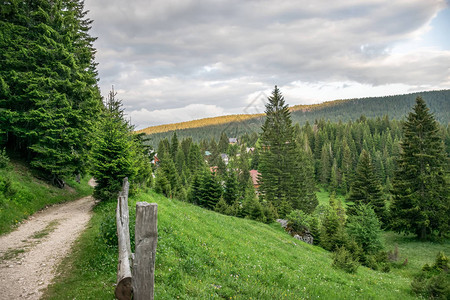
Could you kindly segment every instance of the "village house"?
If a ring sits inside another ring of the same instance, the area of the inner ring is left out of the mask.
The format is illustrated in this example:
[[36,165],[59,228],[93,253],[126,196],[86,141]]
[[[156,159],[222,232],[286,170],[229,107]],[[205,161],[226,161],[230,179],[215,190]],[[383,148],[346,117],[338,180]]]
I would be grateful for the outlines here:
[[234,145],[238,143],[238,142],[237,138],[229,138],[229,144]]

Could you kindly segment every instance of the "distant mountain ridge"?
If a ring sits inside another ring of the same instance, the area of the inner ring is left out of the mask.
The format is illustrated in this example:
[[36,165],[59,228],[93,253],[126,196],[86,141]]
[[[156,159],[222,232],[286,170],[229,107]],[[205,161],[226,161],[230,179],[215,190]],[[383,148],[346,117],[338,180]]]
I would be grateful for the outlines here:
[[[410,112],[414,104],[416,97],[421,96],[425,101],[438,122],[442,124],[448,124],[450,121],[450,89],[444,90],[421,92],[400,95],[377,97],[372,97],[330,101],[312,105],[295,105],[290,108],[293,122],[303,124],[307,122],[314,123],[315,120],[323,119],[332,122],[356,120],[363,114],[368,118],[382,117],[386,115],[391,119],[401,120]],[[185,122],[149,127],[136,132],[151,135],[154,144],[161,139],[165,137],[170,137],[175,129],[179,137],[186,137],[191,136],[195,141],[204,138],[219,138],[221,133],[224,132],[229,136],[239,136],[245,133],[255,132],[259,131],[264,119],[264,114],[244,114],[240,115],[233,115],[209,118]],[[285,98],[286,102],[289,103],[289,99]]]
[[[178,130],[188,129],[229,123],[247,120],[257,118],[263,117],[265,115],[262,113],[258,114],[239,114],[205,118],[188,121],[183,122],[152,126],[136,131],[136,133],[144,133],[148,135]],[[329,107],[335,106],[351,100],[334,100],[317,104],[307,105],[295,105],[290,107],[291,112],[299,111],[306,112],[324,108]]]

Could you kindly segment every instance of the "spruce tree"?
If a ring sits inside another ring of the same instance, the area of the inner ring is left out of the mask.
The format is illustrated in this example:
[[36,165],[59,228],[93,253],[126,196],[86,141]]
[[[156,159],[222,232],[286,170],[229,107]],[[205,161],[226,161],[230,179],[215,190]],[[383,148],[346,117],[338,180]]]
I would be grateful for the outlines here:
[[200,187],[200,194],[199,205],[212,210],[213,210],[220,199],[222,195],[222,189],[220,185],[217,181],[215,176],[210,172],[203,172],[202,181]]
[[448,169],[448,164],[438,125],[422,98],[418,97],[412,112],[410,112],[403,126],[403,139],[401,143],[401,151],[397,162],[398,168],[393,179],[393,202],[391,206],[391,226],[395,231],[416,234],[420,239],[424,239],[434,232],[445,233],[449,231],[450,206],[449,187],[445,173]]
[[94,40],[88,33],[91,21],[85,17],[87,13],[83,9],[83,2],[76,0],[42,1],[16,1],[0,6],[0,30],[2,34],[0,41],[0,88],[0,109],[6,118],[0,127],[7,133],[7,146],[26,157],[34,167],[50,178],[55,185],[64,186],[63,176],[86,172],[88,154],[92,144],[92,134],[101,109],[101,99],[97,85],[97,74],[94,60],[95,50],[92,45]]
[[[302,167],[304,160],[301,154],[302,149],[297,146],[294,135],[294,130],[289,109],[279,89],[276,86],[266,105],[266,117],[265,122],[262,127],[261,140],[261,148],[259,168],[261,175],[259,179],[260,186],[259,190],[265,200],[272,202],[277,209],[285,210],[289,207],[302,209],[301,204],[306,198],[311,196],[311,193],[306,192],[305,188],[302,184],[306,176],[312,176],[312,174],[306,174],[306,170]],[[284,211],[280,214],[290,213]]]
[[378,178],[369,153],[364,150],[361,153],[357,167],[356,174],[352,183],[348,200],[354,203],[348,205],[348,214],[351,215],[355,213],[356,206],[360,204],[370,204],[374,208],[375,212],[380,220],[385,220],[386,208],[381,185]]
[[177,152],[178,152],[179,142],[177,136],[176,131],[175,131],[172,137],[171,141],[170,154],[171,156],[173,161],[175,161]]
[[222,132],[221,136],[219,140],[218,147],[218,151],[221,153],[227,153],[229,143],[227,135],[226,136],[225,132]]
[[120,100],[116,99],[116,93],[111,90],[106,101],[104,115],[100,122],[96,132],[96,137],[92,151],[91,168],[91,172],[95,179],[97,184],[94,190],[94,197],[100,200],[113,200],[117,198],[117,194],[121,187],[123,178],[127,177],[131,183],[138,170],[133,169],[135,155],[133,143],[132,128],[124,119],[122,105]]
[[224,191],[223,198],[228,205],[232,205],[238,198],[239,194],[238,187],[238,182],[234,171],[230,170],[227,174],[226,178],[225,179],[225,187]]

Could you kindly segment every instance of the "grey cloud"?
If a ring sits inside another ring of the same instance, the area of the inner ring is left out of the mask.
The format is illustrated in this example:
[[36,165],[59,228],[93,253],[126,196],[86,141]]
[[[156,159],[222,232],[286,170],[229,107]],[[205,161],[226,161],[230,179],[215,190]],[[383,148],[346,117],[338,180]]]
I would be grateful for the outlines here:
[[414,37],[444,6],[446,2],[439,0],[424,1],[420,0],[312,1],[238,1],[174,0],[152,1],[86,0],[86,6],[91,12],[88,16],[94,20],[92,33],[100,38],[96,42],[102,89],[107,89],[113,82],[121,91],[127,109],[138,110],[145,108],[152,110],[173,109],[196,103],[211,104],[230,110],[240,107],[248,95],[277,84],[287,86],[293,81],[315,82],[338,81],[352,81],[375,85],[394,83],[417,85],[441,86],[448,82],[449,70],[444,67],[450,63],[448,52],[419,53],[397,56],[390,53],[395,44]]

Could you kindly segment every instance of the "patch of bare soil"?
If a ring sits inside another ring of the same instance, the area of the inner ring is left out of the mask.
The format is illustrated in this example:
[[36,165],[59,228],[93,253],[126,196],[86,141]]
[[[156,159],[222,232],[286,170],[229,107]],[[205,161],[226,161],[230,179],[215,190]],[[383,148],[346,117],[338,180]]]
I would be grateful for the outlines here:
[[43,291],[56,275],[56,267],[69,252],[73,243],[86,226],[91,216],[94,199],[90,196],[71,202],[52,206],[32,216],[11,233],[0,237],[0,299],[39,299]]

